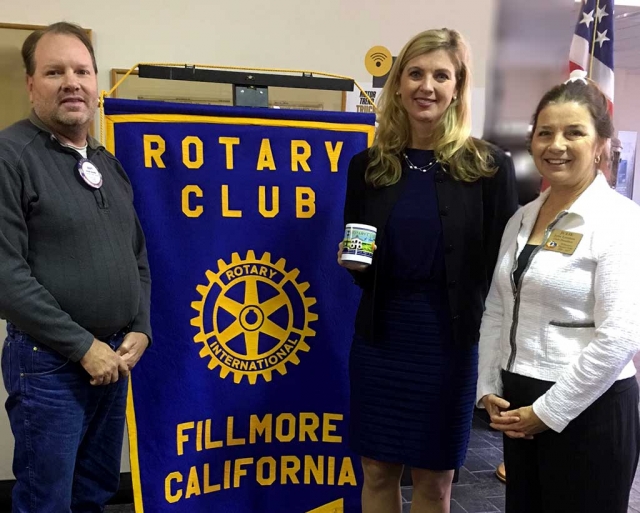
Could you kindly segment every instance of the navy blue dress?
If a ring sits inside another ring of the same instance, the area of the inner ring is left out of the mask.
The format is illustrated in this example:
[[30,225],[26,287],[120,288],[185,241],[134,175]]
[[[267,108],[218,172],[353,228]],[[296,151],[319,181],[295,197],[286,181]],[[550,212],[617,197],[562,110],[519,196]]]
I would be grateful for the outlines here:
[[[442,228],[439,215],[434,176],[439,164],[424,172],[406,167],[407,183],[389,218],[385,231],[386,266],[378,275],[385,278],[379,290],[382,298],[381,317],[382,343],[373,347],[356,335],[353,341],[350,358],[351,411],[350,419],[350,447],[359,455],[376,460],[432,470],[454,470],[463,465],[468,445],[476,390],[478,355],[477,345],[469,349],[454,347],[451,331],[446,279]],[[417,166],[424,166],[433,159],[433,151],[406,150],[410,160]]]

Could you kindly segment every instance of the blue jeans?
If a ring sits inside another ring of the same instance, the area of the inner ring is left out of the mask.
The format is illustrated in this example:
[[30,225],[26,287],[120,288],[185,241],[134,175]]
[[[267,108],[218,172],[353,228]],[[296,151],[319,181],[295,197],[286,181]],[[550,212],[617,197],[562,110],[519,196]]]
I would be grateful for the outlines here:
[[[105,386],[91,386],[89,375],[82,366],[41,344],[25,333],[8,324],[7,329],[8,334],[2,350],[2,373],[5,386],[9,395],[6,406],[15,442],[13,469],[16,481],[12,494],[12,513],[84,513],[103,512],[105,504],[118,490],[127,393],[127,379],[119,379],[116,383]],[[105,341],[114,349],[120,345],[124,337],[124,331]]]

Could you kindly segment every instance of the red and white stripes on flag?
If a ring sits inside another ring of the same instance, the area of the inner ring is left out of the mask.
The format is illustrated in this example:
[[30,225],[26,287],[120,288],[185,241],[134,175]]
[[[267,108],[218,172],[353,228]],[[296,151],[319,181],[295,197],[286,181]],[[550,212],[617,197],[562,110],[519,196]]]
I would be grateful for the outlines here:
[[614,97],[614,59],[613,55],[614,31],[613,11],[614,7],[614,0],[584,0],[573,37],[569,55],[570,72],[579,69],[586,71],[588,77],[596,83],[608,98],[612,112]]

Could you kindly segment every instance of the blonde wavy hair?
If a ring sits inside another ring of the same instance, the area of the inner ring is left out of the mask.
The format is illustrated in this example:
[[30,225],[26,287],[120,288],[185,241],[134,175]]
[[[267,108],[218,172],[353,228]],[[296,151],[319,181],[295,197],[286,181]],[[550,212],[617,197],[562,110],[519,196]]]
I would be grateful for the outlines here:
[[444,28],[424,31],[411,39],[400,52],[389,74],[380,99],[378,119],[379,124],[373,144],[369,151],[371,157],[365,176],[367,183],[375,187],[389,186],[399,181],[402,174],[401,154],[411,143],[411,131],[408,115],[402,104],[400,96],[395,94],[399,89],[401,77],[409,61],[422,55],[439,50],[445,50],[449,55],[456,69],[456,81],[457,99],[451,103],[435,126],[433,135],[435,156],[453,178],[460,181],[473,182],[482,177],[492,176],[496,170],[489,145],[482,141],[471,137],[470,100],[470,86],[471,76],[467,46],[459,32]]

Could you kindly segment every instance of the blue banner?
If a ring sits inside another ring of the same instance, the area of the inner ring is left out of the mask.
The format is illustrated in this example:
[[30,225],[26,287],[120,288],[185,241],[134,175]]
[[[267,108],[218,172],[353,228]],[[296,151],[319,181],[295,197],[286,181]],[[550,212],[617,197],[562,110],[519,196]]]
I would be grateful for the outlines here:
[[336,264],[337,245],[343,234],[342,210],[348,164],[353,155],[371,145],[374,129],[374,115],[190,105],[108,99],[104,102],[107,146],[122,163],[132,181],[137,211],[146,235],[152,278],[152,322],[154,342],[132,374],[127,414],[136,512],[324,513],[360,511],[361,472],[358,457],[348,450],[348,357],[358,292],[347,273]]

